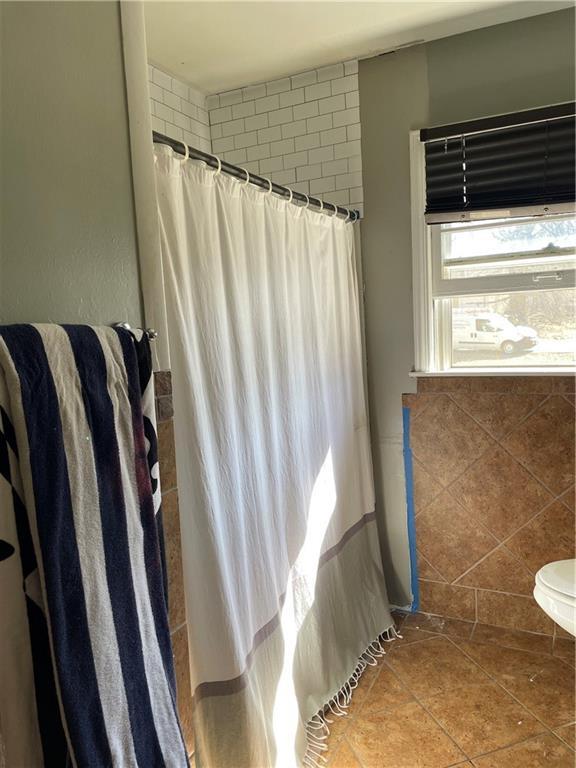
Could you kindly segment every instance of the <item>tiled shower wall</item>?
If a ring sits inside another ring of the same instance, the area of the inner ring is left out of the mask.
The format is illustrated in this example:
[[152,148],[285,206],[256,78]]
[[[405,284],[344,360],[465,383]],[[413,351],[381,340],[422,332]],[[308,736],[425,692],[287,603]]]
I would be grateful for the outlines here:
[[168,580],[169,620],[174,659],[178,698],[177,702],[184,737],[189,755],[193,753],[194,745],[192,722],[192,697],[189,667],[187,629],[183,580],[177,482],[174,439],[171,377],[170,372],[157,372],[155,376],[156,406],[158,425],[158,444],[162,498],[162,509]]
[[553,641],[561,645],[564,634],[538,606],[532,596],[535,573],[547,562],[574,557],[574,379],[569,377],[485,377],[459,378],[419,378],[417,395],[404,395],[404,405],[410,409],[410,439],[413,461],[416,540],[417,545],[421,612],[483,624],[483,633],[506,634],[515,645],[551,650]]
[[224,159],[293,189],[332,202],[361,210],[363,202],[358,79],[358,61],[349,61],[207,97],[213,151]]
[[150,105],[153,129],[207,152],[213,152],[226,160],[295,190],[341,205],[362,211],[363,203],[358,78],[358,61],[348,61],[291,76],[206,97],[196,89],[154,66],[149,66]]
[[204,95],[189,85],[154,66],[149,65],[148,71],[149,81],[150,107],[153,129],[172,138],[187,142],[191,146],[207,152],[211,152],[210,132],[208,114],[206,107],[206,99]]

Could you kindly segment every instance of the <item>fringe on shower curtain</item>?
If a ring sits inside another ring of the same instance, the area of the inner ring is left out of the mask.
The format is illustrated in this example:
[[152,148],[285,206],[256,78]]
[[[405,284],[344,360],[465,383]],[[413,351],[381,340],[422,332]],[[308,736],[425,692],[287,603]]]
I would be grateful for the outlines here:
[[0,627],[0,723],[6,766],[104,768],[187,767],[188,761],[175,707],[175,687],[160,542],[161,512],[150,348],[146,335],[121,328],[94,328],[87,326],[18,325],[0,327],[0,592],[3,600]]

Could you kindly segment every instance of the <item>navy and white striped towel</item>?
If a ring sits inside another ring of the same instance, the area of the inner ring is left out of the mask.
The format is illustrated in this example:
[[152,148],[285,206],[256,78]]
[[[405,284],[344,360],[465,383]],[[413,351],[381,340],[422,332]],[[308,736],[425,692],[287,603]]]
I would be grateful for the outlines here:
[[188,763],[175,705],[175,689],[160,541],[160,497],[150,353],[147,337],[124,329],[49,325],[0,326],[0,729],[7,768],[36,768],[40,766],[91,768],[184,768]]

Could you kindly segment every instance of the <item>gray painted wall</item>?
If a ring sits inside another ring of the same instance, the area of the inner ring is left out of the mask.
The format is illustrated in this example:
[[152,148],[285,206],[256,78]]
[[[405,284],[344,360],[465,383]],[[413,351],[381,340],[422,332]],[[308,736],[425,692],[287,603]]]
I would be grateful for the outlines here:
[[1,83],[2,232],[0,258],[0,322],[81,322],[105,325],[122,319],[138,325],[142,318],[136,239],[119,2],[2,2]]
[[402,447],[402,393],[415,391],[415,380],[408,375],[414,364],[410,206],[409,131],[416,128],[540,106],[574,99],[574,9],[570,9],[470,32],[360,62],[359,77],[365,216],[361,224],[362,256],[366,288],[365,297],[368,380],[379,526],[391,600],[400,606],[411,602]]

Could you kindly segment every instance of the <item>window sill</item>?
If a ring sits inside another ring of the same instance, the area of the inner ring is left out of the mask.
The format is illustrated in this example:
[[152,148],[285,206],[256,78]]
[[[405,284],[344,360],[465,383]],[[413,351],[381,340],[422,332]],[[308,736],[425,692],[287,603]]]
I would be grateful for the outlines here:
[[549,368],[526,368],[518,370],[495,368],[472,369],[468,368],[452,369],[445,371],[436,371],[432,372],[422,371],[409,371],[409,378],[435,378],[448,377],[452,378],[467,377],[525,377],[530,376],[567,377],[576,375],[576,368],[571,368],[550,370]]

